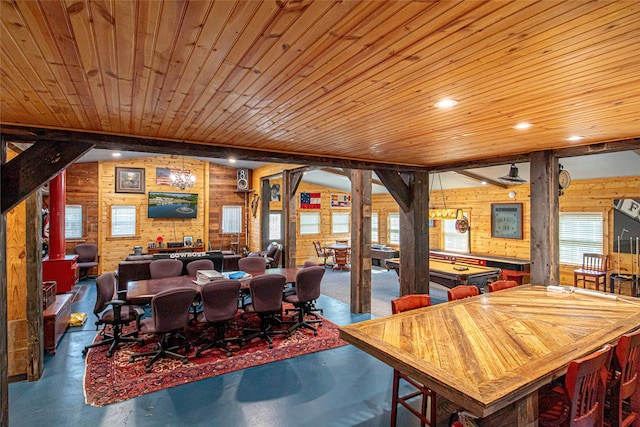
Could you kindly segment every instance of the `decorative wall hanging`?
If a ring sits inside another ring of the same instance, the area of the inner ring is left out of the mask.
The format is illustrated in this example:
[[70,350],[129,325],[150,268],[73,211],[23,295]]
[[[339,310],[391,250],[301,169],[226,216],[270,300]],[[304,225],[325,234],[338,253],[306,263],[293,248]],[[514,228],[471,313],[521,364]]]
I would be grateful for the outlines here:
[[491,236],[497,238],[501,238],[522,239],[522,203],[514,203],[510,204],[491,204]]
[[330,194],[330,208],[351,208],[351,194]]
[[115,193],[145,193],[145,168],[133,168],[115,167]]
[[300,209],[321,209],[321,193],[300,193]]

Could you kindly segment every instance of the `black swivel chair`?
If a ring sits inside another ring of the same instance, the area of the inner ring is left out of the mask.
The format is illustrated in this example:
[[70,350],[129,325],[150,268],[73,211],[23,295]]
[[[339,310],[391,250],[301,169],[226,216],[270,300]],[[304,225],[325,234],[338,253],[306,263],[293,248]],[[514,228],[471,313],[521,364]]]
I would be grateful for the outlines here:
[[226,349],[228,358],[232,355],[232,351],[228,344],[230,342],[241,342],[242,338],[233,338],[225,339],[225,330],[228,323],[236,317],[238,310],[238,300],[240,288],[240,282],[236,280],[224,279],[220,279],[202,286],[200,295],[203,303],[203,311],[198,318],[199,322],[212,324],[216,329],[214,340],[197,350],[196,356],[200,356],[206,350],[216,347]]
[[[134,362],[135,358],[153,355],[152,359],[146,364],[146,372],[151,372],[151,365],[161,358],[170,357],[181,359],[184,365],[188,362],[187,357],[175,351],[180,348],[189,348],[190,344],[182,333],[189,321],[189,313],[191,305],[197,293],[193,288],[179,287],[160,292],[153,297],[151,302],[152,317],[141,320],[141,332],[159,334],[161,338],[157,350],[130,355],[130,362]],[[170,346],[170,339],[175,337],[182,340],[185,344]]]
[[[95,323],[97,328],[103,326],[101,334],[103,339],[99,342],[86,346],[81,353],[86,356],[89,348],[92,348],[110,344],[106,357],[111,357],[114,351],[120,342],[142,342],[142,338],[138,338],[138,332],[140,329],[140,319],[144,312],[142,308],[135,306],[127,305],[125,301],[114,298],[116,287],[115,275],[111,272],[107,272],[96,278],[96,283],[97,297],[93,312],[98,319]],[[122,327],[129,324],[134,321],[136,322],[136,330],[126,334],[122,334]],[[111,326],[111,335],[106,332],[107,326]]]
[[315,335],[317,335],[317,329],[311,324],[317,324],[321,326],[321,319],[311,320],[305,320],[303,316],[311,314],[314,302],[320,295],[320,288],[322,279],[325,272],[324,267],[316,266],[312,266],[303,269],[296,274],[295,293],[285,296],[284,301],[293,304],[297,311],[297,318],[292,326],[288,330],[289,335],[297,329],[303,327],[313,330]]
[[84,243],[82,244],[77,244],[74,248],[74,253],[78,255],[77,263],[80,274],[79,273],[80,279],[90,276],[88,274],[91,269],[99,265],[100,257],[98,253],[98,244]]
[[242,344],[255,338],[260,337],[266,340],[269,344],[269,348],[273,348],[273,344],[270,335],[277,334],[287,334],[287,330],[277,331],[272,330],[272,323],[281,324],[282,310],[282,294],[284,286],[286,282],[286,276],[279,274],[267,274],[251,279],[250,286],[251,303],[246,305],[244,308],[245,313],[256,313],[260,319],[260,329],[244,329],[245,338],[243,337]]

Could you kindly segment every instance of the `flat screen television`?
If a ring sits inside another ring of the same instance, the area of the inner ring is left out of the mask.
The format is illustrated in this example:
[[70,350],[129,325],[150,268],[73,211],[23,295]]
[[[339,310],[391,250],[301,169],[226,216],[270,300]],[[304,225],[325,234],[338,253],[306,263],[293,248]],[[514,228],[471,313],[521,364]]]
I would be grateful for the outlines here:
[[198,194],[190,193],[154,192],[148,192],[148,218],[165,218],[174,219],[181,218],[188,219],[197,217]]

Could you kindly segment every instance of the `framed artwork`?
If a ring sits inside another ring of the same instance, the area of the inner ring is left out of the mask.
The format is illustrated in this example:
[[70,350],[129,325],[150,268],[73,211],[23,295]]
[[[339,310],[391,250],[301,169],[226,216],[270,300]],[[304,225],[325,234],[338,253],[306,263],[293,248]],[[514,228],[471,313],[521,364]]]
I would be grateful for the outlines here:
[[193,237],[191,236],[183,236],[183,246],[188,247],[194,246],[193,245]]
[[281,200],[280,191],[280,184],[271,184],[270,187],[270,201],[274,202],[278,202]]
[[491,204],[491,237],[502,238],[523,239],[522,221],[523,223],[522,203],[512,203],[508,204]]
[[331,208],[351,208],[351,195],[349,194],[331,194],[330,204]]
[[115,167],[115,193],[136,193],[145,194],[145,168],[133,168]]

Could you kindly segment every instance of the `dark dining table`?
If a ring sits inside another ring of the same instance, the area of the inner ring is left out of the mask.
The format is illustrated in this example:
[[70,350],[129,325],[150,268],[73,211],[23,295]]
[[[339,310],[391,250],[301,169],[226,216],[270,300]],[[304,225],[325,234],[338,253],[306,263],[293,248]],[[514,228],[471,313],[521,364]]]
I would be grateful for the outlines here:
[[[148,304],[153,296],[164,290],[179,287],[190,287],[194,289],[199,293],[201,287],[195,281],[195,276],[182,275],[184,276],[169,277],[165,278],[130,281],[127,284],[127,301],[136,304]],[[258,272],[244,271],[250,275],[240,280],[241,285],[241,289],[248,289],[251,278],[264,274],[281,274],[285,276],[287,284],[295,283],[297,273],[302,269],[299,268],[273,268],[267,269],[264,273]]]

